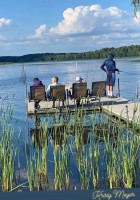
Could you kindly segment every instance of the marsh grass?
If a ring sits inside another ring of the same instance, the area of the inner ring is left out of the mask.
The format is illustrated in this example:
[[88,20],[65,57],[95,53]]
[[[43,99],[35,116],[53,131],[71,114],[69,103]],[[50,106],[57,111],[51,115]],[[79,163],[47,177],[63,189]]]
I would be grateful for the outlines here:
[[[25,143],[25,150],[28,185],[30,191],[41,190],[48,190],[53,187],[49,181],[48,172],[48,151],[52,152],[52,158],[51,162],[53,163],[52,169],[54,170],[54,182],[53,186],[54,190],[67,190],[80,188],[81,190],[106,188],[130,188],[138,186],[139,178],[138,173],[140,169],[138,168],[140,148],[140,138],[139,134],[140,126],[140,121],[135,117],[135,113],[138,109],[137,104],[135,104],[134,111],[134,116],[130,127],[128,129],[128,124],[124,124],[121,119],[121,115],[114,123],[102,110],[101,114],[94,111],[87,113],[82,107],[72,114],[70,113],[69,109],[66,109],[66,115],[55,113],[55,116],[46,115],[45,119],[38,120],[37,117],[33,128],[31,129],[31,140],[30,142],[29,137]],[[22,187],[22,183],[18,185],[14,186],[15,174],[15,164],[16,158],[20,164],[19,142],[21,134],[21,130],[19,128],[19,135],[16,141],[14,139],[14,129],[11,122],[13,118],[14,107],[9,104],[7,107],[3,106],[0,107],[0,175],[1,191],[12,191],[16,188]],[[73,164],[78,175],[78,184],[77,181],[77,175],[75,178],[74,172],[71,167]]]
[[30,147],[28,142],[25,143],[26,160],[27,166],[27,171],[29,186],[30,191],[39,190],[37,191],[43,190],[43,186],[44,187],[47,189],[49,189],[49,185],[47,173],[47,160],[48,142],[48,137],[47,132],[48,128],[46,123],[45,125],[40,123],[40,129],[38,129],[38,126],[35,126],[35,131],[33,135],[32,136],[32,143]]
[[[139,137],[137,136],[139,127],[134,118],[132,122],[132,132],[129,132],[126,125],[122,121],[120,116],[116,122],[117,123],[113,123],[111,119],[106,116],[103,111],[100,114],[93,112],[90,114],[81,109],[77,109],[77,111],[72,115],[68,112],[66,117],[62,117],[59,121],[55,114],[55,126],[52,130],[53,149],[54,160],[55,166],[55,190],[69,189],[71,184],[70,183],[70,157],[72,156],[75,161],[75,163],[79,176],[80,186],[82,190],[92,188],[100,188],[99,182],[103,175],[101,172],[102,169],[101,166],[105,166],[105,176],[104,178],[106,187],[111,188],[117,188],[122,187],[129,188],[133,187],[137,185],[137,168],[136,164],[139,158]],[[104,159],[101,158],[101,145],[104,150]],[[85,141],[84,135],[87,129],[88,126],[88,133]],[[61,130],[61,137],[59,134],[61,125],[63,125],[63,130]],[[135,107],[134,114],[137,108]]]
[[[0,174],[1,190],[4,192],[12,191],[13,189],[15,179],[14,175],[15,171],[15,161],[17,156],[18,148],[18,144],[20,139],[21,131],[19,128],[19,133],[18,138],[19,139],[15,140],[14,135],[14,129],[12,123],[14,107],[9,103],[7,105],[1,106],[0,111]],[[6,100],[9,98],[7,97],[3,99],[3,104],[6,98]]]

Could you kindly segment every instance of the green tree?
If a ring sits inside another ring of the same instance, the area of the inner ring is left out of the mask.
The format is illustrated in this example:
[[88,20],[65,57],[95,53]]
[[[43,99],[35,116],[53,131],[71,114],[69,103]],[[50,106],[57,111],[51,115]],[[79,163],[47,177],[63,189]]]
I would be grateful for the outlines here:
[[139,8],[140,8],[140,0],[132,0],[132,3],[131,3],[134,7],[134,13],[135,17],[137,17],[137,13]]

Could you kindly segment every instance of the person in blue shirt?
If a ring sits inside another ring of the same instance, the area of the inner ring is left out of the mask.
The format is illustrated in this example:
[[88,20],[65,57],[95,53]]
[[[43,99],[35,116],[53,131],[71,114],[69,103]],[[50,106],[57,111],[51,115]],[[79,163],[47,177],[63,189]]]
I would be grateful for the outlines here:
[[108,53],[108,59],[104,61],[104,62],[101,66],[101,70],[102,68],[103,72],[104,70],[107,76],[107,85],[108,97],[112,97],[110,98],[114,97],[113,94],[113,87],[115,84],[115,72],[118,71],[119,73],[119,69],[116,68],[116,64],[114,60],[113,61],[114,56],[111,52],[109,55]]

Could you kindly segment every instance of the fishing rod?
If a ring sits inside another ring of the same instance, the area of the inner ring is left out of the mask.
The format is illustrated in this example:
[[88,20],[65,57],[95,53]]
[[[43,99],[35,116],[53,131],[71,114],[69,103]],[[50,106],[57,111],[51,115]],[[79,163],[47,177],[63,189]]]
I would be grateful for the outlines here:
[[131,75],[135,75],[140,76],[139,74],[132,73],[123,71],[118,71],[121,72],[126,73]]

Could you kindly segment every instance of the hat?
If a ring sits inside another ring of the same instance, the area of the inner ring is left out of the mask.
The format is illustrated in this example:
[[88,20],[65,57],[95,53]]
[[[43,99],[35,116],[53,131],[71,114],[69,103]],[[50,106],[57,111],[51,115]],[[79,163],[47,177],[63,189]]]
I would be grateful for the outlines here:
[[80,76],[77,76],[76,79],[76,81],[83,80]]
[[108,57],[109,59],[113,59],[114,58],[114,54],[110,53],[109,52]]

